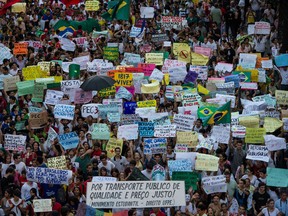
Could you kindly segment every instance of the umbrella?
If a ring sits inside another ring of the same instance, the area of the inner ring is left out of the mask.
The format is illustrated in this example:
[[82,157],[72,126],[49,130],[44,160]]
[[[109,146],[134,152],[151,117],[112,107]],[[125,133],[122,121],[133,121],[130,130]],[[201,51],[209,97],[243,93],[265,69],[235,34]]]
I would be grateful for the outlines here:
[[115,81],[111,78],[107,76],[100,76],[96,75],[96,76],[89,77],[88,79],[84,81],[80,87],[81,88],[85,91],[94,91],[92,90],[100,91],[102,89],[110,87],[114,85]]

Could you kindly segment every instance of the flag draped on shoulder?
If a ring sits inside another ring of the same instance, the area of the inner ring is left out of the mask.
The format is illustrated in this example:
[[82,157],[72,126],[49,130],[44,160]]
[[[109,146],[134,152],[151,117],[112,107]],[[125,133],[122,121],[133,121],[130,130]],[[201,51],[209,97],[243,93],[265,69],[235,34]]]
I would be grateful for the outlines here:
[[8,8],[12,6],[12,5],[21,1],[22,0],[7,0],[7,2],[3,5],[2,6],[0,9],[0,16],[2,15],[6,15],[4,14],[6,13]]
[[204,106],[199,108],[197,112],[198,113],[198,117],[203,120],[203,126],[216,124],[225,123],[231,123],[231,101],[228,102],[222,106],[217,108],[218,107],[210,106]]
[[108,2],[108,10],[107,12],[102,14],[102,18],[103,18],[106,20],[110,21],[114,19],[121,20],[129,20],[130,14],[130,0],[115,0]]

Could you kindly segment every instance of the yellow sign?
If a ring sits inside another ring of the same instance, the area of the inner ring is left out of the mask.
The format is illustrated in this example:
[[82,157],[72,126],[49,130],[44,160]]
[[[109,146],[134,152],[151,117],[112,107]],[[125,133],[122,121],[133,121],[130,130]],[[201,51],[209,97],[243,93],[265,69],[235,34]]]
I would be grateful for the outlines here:
[[199,83],[197,86],[198,92],[202,94],[207,95],[211,92],[210,91],[201,85]]
[[148,100],[144,101],[141,101],[137,102],[137,106],[138,108],[151,107],[156,107],[157,103],[156,104],[156,100]]
[[63,79],[63,77],[61,76],[54,76],[54,82],[56,83],[60,83]]
[[41,70],[47,72],[49,75],[50,71],[50,68],[51,66],[55,66],[55,62],[50,62],[46,61],[44,62],[38,62],[37,66],[40,66]]
[[110,139],[107,144],[106,147],[107,154],[108,158],[111,158],[115,156],[115,149],[116,147],[120,147],[122,153],[123,141],[124,140],[120,139],[110,138]]
[[41,70],[40,66],[30,66],[26,67],[22,69],[22,73],[24,78],[24,80],[35,80],[37,78],[45,78],[47,77],[47,73],[46,72]]
[[150,84],[142,84],[141,87],[141,93],[144,94],[148,94],[159,93],[160,89],[160,85],[158,80],[157,82],[154,82]]
[[145,63],[149,63],[154,64],[158,66],[162,66],[163,64],[163,60],[164,56],[163,53],[146,53],[145,56],[145,61],[146,59]]
[[190,46],[186,43],[173,43],[173,54],[177,56],[179,61],[183,62],[190,63],[191,59],[191,50]]
[[239,117],[239,125],[240,125],[250,128],[259,128],[259,124],[260,120],[259,116],[242,116],[244,117]]
[[206,154],[203,154],[197,153],[195,165],[195,170],[212,171],[217,171],[218,169],[218,163],[219,159],[218,157]]
[[26,13],[26,3],[16,3],[12,5],[12,13],[19,13],[23,12]]
[[275,95],[277,104],[282,105],[288,105],[288,91],[280,90],[276,90]]
[[115,95],[116,93],[116,88],[115,86],[111,86],[113,87],[106,88],[99,91],[98,93],[100,97],[106,97],[111,95]]
[[199,133],[190,131],[188,132],[187,130],[187,132],[178,131],[177,134],[177,142],[175,143],[183,144],[187,144],[189,148],[195,148],[197,146],[198,142],[198,134]]
[[209,57],[207,56],[205,56],[201,54],[199,54],[192,52],[191,55],[191,64],[194,65],[204,66],[208,63],[209,59]]
[[280,120],[275,118],[269,117],[265,117],[264,122],[264,128],[265,128],[267,133],[272,133],[276,130],[282,127],[283,126],[283,122]]
[[98,11],[100,7],[99,6],[99,1],[95,0],[88,0],[90,1],[86,1],[85,4],[85,10],[90,11]]
[[60,157],[56,157],[48,158],[47,161],[48,168],[58,169],[62,169],[63,170],[67,169],[66,160],[65,156],[58,156]]
[[261,144],[264,143],[264,136],[266,133],[266,132],[265,128],[246,128],[246,132],[245,141],[247,143],[257,144]]
[[115,85],[116,86],[132,86],[133,84],[133,74],[131,73],[115,73],[115,78],[114,78],[116,82]]

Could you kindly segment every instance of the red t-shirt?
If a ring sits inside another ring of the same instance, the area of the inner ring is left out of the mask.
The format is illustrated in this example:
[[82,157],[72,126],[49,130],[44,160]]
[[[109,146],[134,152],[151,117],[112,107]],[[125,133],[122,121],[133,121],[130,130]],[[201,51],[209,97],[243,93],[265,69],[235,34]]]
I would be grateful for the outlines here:
[[62,206],[60,203],[56,202],[55,202],[52,208],[53,211],[58,211],[60,214]]

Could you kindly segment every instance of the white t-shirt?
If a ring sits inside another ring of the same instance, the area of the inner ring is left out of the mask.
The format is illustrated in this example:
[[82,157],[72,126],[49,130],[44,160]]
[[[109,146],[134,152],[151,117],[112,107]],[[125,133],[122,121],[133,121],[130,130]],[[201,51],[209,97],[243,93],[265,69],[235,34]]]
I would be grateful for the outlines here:
[[273,208],[275,209],[271,212],[269,211],[268,213],[268,208],[263,208],[261,212],[262,212],[264,216],[278,216],[276,215],[280,212],[277,208]]
[[110,177],[111,173],[111,171],[114,167],[115,169],[115,166],[112,162],[107,160],[107,164],[105,165],[101,162],[98,166],[99,171],[102,167],[105,167],[107,169],[107,173]]

